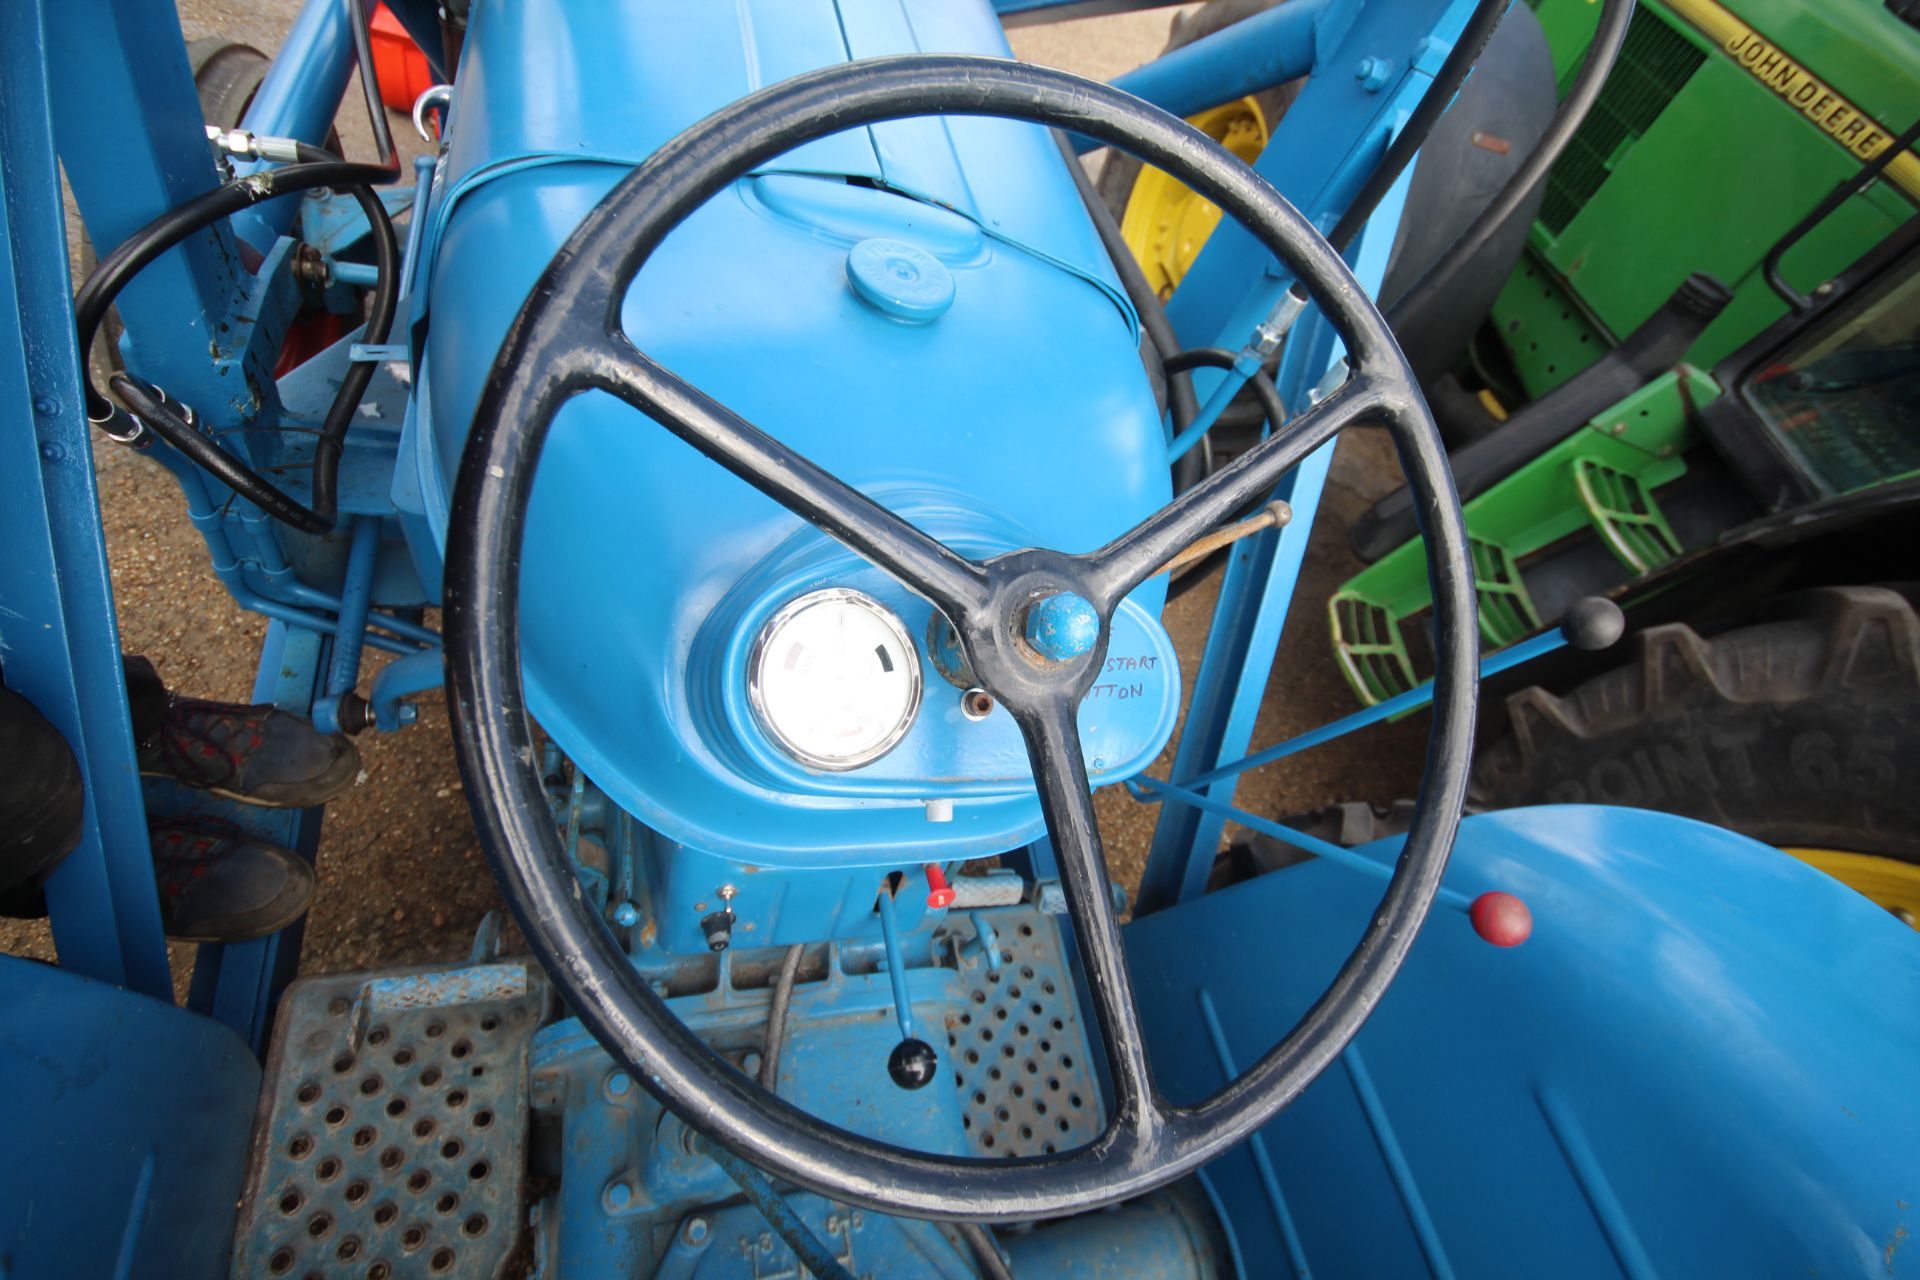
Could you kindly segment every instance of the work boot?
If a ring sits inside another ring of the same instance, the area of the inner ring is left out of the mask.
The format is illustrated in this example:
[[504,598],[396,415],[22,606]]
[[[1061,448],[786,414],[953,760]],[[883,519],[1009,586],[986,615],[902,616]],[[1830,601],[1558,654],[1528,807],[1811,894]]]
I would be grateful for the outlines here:
[[164,933],[171,939],[193,942],[236,942],[265,936],[292,924],[308,910],[316,886],[312,866],[289,851],[251,838],[234,824],[216,819],[152,820],[149,833]]
[[31,703],[16,693],[0,687],[0,914],[26,916],[45,914],[39,888],[62,859],[76,846],[83,829],[84,789],[79,766],[68,743]]
[[229,704],[170,696],[157,728],[139,744],[139,761],[143,775],[160,776],[240,802],[269,807],[308,807],[324,804],[351,786],[359,771],[359,758],[353,745],[344,735],[322,733],[309,722],[268,705]]

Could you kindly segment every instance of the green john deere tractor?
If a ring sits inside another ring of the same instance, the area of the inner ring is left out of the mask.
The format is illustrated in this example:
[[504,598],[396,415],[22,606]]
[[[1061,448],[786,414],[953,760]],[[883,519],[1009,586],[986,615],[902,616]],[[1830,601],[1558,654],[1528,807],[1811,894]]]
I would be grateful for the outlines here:
[[[1597,654],[1572,651],[1527,664],[1527,682],[1489,680],[1474,797],[1484,807],[1583,799],[1685,812],[1768,840],[1822,866],[1912,921],[1920,918],[1920,787],[1899,785],[1920,759],[1920,517],[1920,155],[1920,2],[1911,0],[1639,0],[1595,104],[1532,194],[1438,290],[1411,288],[1458,240],[1535,147],[1560,99],[1574,94],[1606,7],[1592,0],[1528,0],[1509,9],[1417,163],[1381,298],[1449,439],[1475,551],[1482,646],[1491,653],[1553,625],[1576,599],[1605,594],[1627,610],[1629,642]],[[1332,644],[1356,696],[1374,706],[1426,678],[1429,593],[1413,510],[1404,490],[1384,497],[1352,530],[1353,551],[1368,565],[1329,599]],[[1100,189],[1155,290],[1173,293],[1219,214],[1165,176],[1121,159],[1102,172]],[[1295,84],[1202,113],[1195,123],[1250,160],[1297,91]],[[1170,48],[1210,37],[1279,0],[1216,0],[1173,21]],[[1350,805],[1309,820],[1328,838],[1362,840],[1392,829],[1393,816]],[[1253,404],[1222,418],[1216,450],[1263,417]]]
[[[1632,635],[1626,646],[1528,666],[1527,687],[1490,685],[1474,797],[1485,808],[1553,800],[1594,800],[1681,812],[1746,831],[1818,864],[1913,922],[1920,913],[1920,660],[1920,529],[1920,159],[1912,151],[1920,108],[1920,7],[1907,0],[1641,0],[1598,102],[1550,172],[1517,260],[1456,358],[1427,378],[1428,395],[1448,432],[1475,553],[1483,647],[1490,653],[1551,625],[1574,599],[1604,593],[1625,607]],[[1353,530],[1353,549],[1369,564],[1329,600],[1332,643],[1355,694],[1373,705],[1422,681],[1428,593],[1412,511],[1404,492],[1386,496]],[[1563,89],[1593,32],[1597,7],[1586,0],[1538,0],[1533,6]]]

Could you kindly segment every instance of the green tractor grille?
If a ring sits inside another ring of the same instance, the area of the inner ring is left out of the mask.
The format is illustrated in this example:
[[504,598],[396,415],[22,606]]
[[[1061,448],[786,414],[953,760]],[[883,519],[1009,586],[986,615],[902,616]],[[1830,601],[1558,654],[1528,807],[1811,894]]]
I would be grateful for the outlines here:
[[1607,179],[1618,156],[1644,134],[1706,58],[1704,54],[1663,19],[1644,8],[1634,13],[1617,62],[1594,106],[1551,171],[1538,221],[1558,237]]

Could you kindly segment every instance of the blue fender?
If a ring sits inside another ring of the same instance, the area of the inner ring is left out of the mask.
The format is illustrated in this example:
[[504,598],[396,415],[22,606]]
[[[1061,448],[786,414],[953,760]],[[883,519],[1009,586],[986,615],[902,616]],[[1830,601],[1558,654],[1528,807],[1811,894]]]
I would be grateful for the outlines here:
[[56,1280],[69,1277],[153,1277],[160,1280],[225,1275],[261,1079],[260,1069],[242,1040],[222,1024],[153,999],[37,962],[0,955],[0,1130],[7,1134],[9,1156],[0,1163],[0,1274],[11,1280]]
[[[1349,1050],[1263,1132],[1206,1171],[1251,1274],[1343,1276],[1920,1276],[1911,1238],[1920,1218],[1920,936],[1853,891],[1769,847],[1696,821],[1636,810],[1568,806],[1501,812],[1463,822],[1447,883],[1470,898],[1495,888],[1518,894],[1533,911],[1532,938],[1512,950],[1482,943],[1460,911],[1437,906],[1394,985]],[[1378,905],[1379,882],[1316,859],[1131,923],[1127,940],[1160,1088],[1176,1101],[1196,1102],[1278,1040],[1322,990]],[[1398,852],[1397,838],[1361,850],[1387,863]]]

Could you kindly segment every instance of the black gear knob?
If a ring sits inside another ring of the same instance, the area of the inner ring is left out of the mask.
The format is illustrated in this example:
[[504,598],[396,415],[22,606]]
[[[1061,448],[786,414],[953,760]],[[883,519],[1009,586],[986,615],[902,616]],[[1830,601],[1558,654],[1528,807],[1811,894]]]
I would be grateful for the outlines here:
[[1565,613],[1560,625],[1569,645],[1580,650],[1595,651],[1607,648],[1619,640],[1625,631],[1624,613],[1616,603],[1603,597],[1589,596],[1575,600]]
[[888,1061],[888,1072],[895,1084],[902,1089],[914,1090],[925,1086],[936,1077],[938,1066],[937,1054],[931,1045],[917,1037],[900,1041],[891,1052]]

